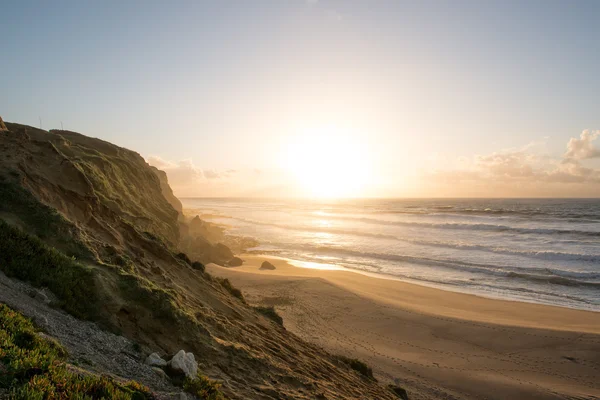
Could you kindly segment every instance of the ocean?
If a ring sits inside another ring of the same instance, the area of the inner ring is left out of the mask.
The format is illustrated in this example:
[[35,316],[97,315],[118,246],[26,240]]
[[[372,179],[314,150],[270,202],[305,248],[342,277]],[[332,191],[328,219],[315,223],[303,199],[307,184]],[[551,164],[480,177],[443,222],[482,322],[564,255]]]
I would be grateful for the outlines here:
[[548,304],[600,312],[600,199],[380,199],[333,201],[182,198],[184,208],[200,209],[202,219],[225,226],[227,234],[254,237],[260,244],[251,251],[312,263],[326,264],[453,291],[469,293],[489,297]]

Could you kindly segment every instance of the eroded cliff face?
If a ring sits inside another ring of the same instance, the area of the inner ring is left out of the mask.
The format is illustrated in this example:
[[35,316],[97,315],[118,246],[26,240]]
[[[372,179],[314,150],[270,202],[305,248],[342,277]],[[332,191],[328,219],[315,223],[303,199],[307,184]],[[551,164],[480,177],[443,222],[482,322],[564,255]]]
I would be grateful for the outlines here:
[[[16,227],[58,250],[59,255],[45,249],[35,240],[28,244],[39,250],[31,256],[48,264],[33,264],[29,271],[0,265],[1,269],[33,284],[53,287],[72,304],[94,302],[93,313],[89,314],[81,307],[83,316],[161,353],[172,354],[181,349],[194,352],[204,374],[223,381],[223,390],[230,398],[347,399],[392,399],[393,395],[374,381],[363,377],[318,347],[302,341],[279,325],[259,314],[242,299],[232,295],[231,287],[195,268],[177,253],[180,240],[179,213],[168,198],[172,193],[140,155],[101,140],[66,131],[44,131],[31,127],[8,123],[8,132],[0,132],[0,218],[12,228],[2,228],[11,239],[11,248],[2,248],[7,244],[0,242],[0,252],[17,251],[21,260],[25,254],[14,248],[25,238],[10,232]],[[51,273],[45,268],[57,268],[57,273]],[[71,293],[69,284],[80,289]],[[37,280],[35,267],[43,278]],[[70,277],[64,281],[56,282],[62,276]],[[5,256],[5,263],[13,262]]]
[[152,171],[156,174],[159,179],[161,190],[164,197],[178,213],[179,220],[183,222],[183,209],[181,201],[175,196],[169,184],[167,175],[164,171],[160,170],[153,166],[151,166]]
[[178,213],[163,196],[159,179],[139,154],[98,139],[67,131],[44,131],[31,127],[15,124],[8,124],[10,131],[4,133],[0,150],[2,154],[0,164],[4,170],[12,171],[20,186],[28,189],[42,202],[54,208],[76,223],[93,237],[102,238],[102,241],[118,248],[128,248],[130,236],[127,232],[134,230],[160,237],[169,245],[176,246],[179,240]]

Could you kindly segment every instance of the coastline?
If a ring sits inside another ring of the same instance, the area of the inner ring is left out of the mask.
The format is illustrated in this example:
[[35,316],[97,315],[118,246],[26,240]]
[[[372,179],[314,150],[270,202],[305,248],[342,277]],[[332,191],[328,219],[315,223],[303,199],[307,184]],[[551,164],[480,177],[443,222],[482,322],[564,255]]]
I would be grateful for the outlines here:
[[[240,255],[245,262],[242,267],[226,268],[211,264],[206,267],[211,274],[228,278],[242,290],[250,304],[274,306],[283,317],[286,328],[334,353],[360,358],[372,366],[379,379],[406,386],[412,398],[444,398],[444,393],[459,398],[546,398],[551,399],[580,396],[599,396],[600,384],[595,378],[600,370],[600,313],[554,306],[489,298],[446,290],[344,270],[315,269],[295,266],[284,259],[252,254]],[[276,266],[276,270],[259,270],[260,264],[266,259]]]
[[[504,325],[578,332],[596,334],[600,334],[600,312],[508,299],[495,298],[444,289],[405,281],[398,278],[333,266],[330,268],[323,264],[324,268],[303,267],[296,264],[315,264],[278,257],[250,254],[243,254],[239,256],[247,262],[240,267],[229,268],[240,272],[255,273],[272,276],[320,278],[347,290],[370,299],[417,312],[440,316]],[[278,269],[272,271],[257,269],[261,260],[266,260],[274,264]],[[415,298],[419,299],[418,303],[413,302]]]

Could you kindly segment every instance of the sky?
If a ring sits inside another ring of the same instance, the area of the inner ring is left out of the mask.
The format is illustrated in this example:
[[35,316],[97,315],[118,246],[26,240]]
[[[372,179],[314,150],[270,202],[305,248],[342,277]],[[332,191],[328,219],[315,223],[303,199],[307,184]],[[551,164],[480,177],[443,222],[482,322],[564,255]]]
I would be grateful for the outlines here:
[[175,193],[181,197],[222,196],[299,197],[600,197],[600,1],[387,1],[383,0],[161,1],[21,1],[3,3],[0,74],[0,115],[7,120],[51,129],[64,128],[106,140],[139,152],[151,164],[166,170]]

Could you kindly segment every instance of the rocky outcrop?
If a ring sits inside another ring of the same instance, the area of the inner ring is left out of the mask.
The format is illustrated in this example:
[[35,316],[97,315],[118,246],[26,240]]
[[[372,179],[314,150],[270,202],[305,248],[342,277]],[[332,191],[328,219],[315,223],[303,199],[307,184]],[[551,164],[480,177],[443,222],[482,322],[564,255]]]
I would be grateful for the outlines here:
[[260,270],[275,270],[276,268],[273,264],[267,261],[264,261],[261,265]]
[[193,260],[202,262],[203,264],[214,263],[221,265],[226,265],[234,256],[230,249],[226,246],[220,243],[214,244],[209,241],[203,236],[189,236],[181,239],[180,248]]
[[243,265],[243,261],[241,258],[237,257],[233,257],[227,264],[228,266],[233,267],[237,267]]
[[68,131],[45,131],[29,126],[7,123],[12,134],[2,141],[1,153],[11,157],[0,157],[0,171],[15,171],[13,179],[19,179],[18,184],[31,191],[38,200],[55,209],[70,220],[76,222],[88,238],[99,238],[101,243],[91,239],[90,244],[101,257],[104,249],[95,244],[107,244],[120,251],[136,247],[151,248],[148,239],[158,238],[175,247],[179,241],[178,213],[163,196],[159,178],[139,154],[104,141]]
[[156,168],[157,167],[150,166],[150,167],[159,179],[161,191],[165,198],[178,213],[178,218],[181,222],[184,220],[182,203],[174,194],[170,186],[169,186],[167,174],[163,171]]
[[8,130],[1,117],[0,118],[0,131],[8,131]]

